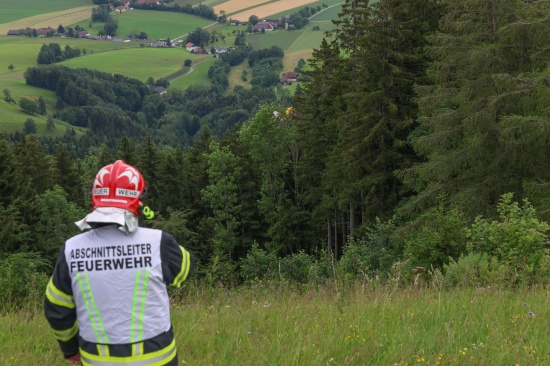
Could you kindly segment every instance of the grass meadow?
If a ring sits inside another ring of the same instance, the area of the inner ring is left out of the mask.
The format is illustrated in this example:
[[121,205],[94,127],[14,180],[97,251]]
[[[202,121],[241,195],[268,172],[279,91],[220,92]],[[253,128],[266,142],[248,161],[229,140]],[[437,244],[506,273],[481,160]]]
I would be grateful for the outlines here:
[[114,74],[119,74],[138,79],[144,82],[150,77],[157,79],[174,73],[183,67],[185,59],[193,59],[192,55],[183,48],[133,48],[131,49],[123,49],[111,52],[98,53],[84,57],[80,57],[64,61],[59,65],[63,65],[73,68],[86,68]]
[[[47,116],[33,115],[24,112],[20,110],[17,104],[9,104],[5,102],[2,94],[2,99],[0,99],[0,132],[6,132],[10,133],[23,130],[24,122],[29,118],[34,119],[37,130],[37,134],[54,137],[61,136],[65,133],[68,123],[54,119],[54,123],[56,127],[53,132],[46,132],[46,122]],[[48,90],[27,85],[22,77],[7,77],[10,75],[0,75],[0,90],[9,89],[11,93],[11,97],[17,102],[23,97],[34,100],[41,96],[43,97],[46,103],[47,113],[50,114],[54,110],[56,97],[54,92]],[[79,135],[83,134],[84,130],[79,128],[75,128],[75,132]]]
[[170,86],[176,88],[182,89],[186,89],[192,85],[210,85],[211,82],[208,76],[208,70],[213,63],[216,59],[211,57],[205,60],[202,60],[200,64],[193,64],[193,71],[190,73],[180,77],[175,80],[171,81]]
[[[133,32],[146,32],[150,40],[157,39],[165,39],[169,37],[173,39],[189,33],[199,27],[203,27],[213,22],[210,20],[183,13],[155,11],[137,10],[132,10],[121,13],[112,13],[112,16],[118,20],[117,36],[126,37]],[[89,20],[85,20],[73,25],[74,26],[79,25],[91,33],[96,34],[103,29],[104,23],[93,23],[91,28]]]
[[[227,92],[230,94],[235,86],[241,86],[248,89],[252,87],[250,81],[252,78],[252,67],[248,66],[248,62],[244,62],[239,65],[232,67],[228,76],[230,87]],[[242,81],[242,75],[243,71],[247,71],[247,81]]]
[[138,43],[119,43],[104,41],[97,41],[84,39],[50,38],[0,37],[0,75],[11,74],[12,72],[7,68],[10,64],[14,65],[16,71],[26,70],[29,67],[37,65],[37,59],[40,49],[43,44],[54,43],[58,43],[63,50],[66,44],[73,48],[79,48],[81,51],[86,50],[87,55],[80,55],[81,58],[94,55],[105,52],[113,51],[122,49],[139,47]]
[[[199,290],[188,284],[181,299],[172,303],[172,316],[181,364],[197,366],[206,365],[290,365],[302,366],[335,365],[546,365],[550,363],[550,345],[548,334],[550,323],[550,292],[546,289],[505,291],[486,289],[464,289],[449,291],[415,288],[401,289],[358,284],[347,288],[330,286],[302,291],[289,289],[244,288],[233,290]],[[0,315],[0,353],[0,364],[8,366],[39,364],[44,365],[62,365],[63,361],[40,308],[30,308]]]
[[310,17],[310,22],[323,21],[329,21],[338,18],[338,14],[342,12],[342,6],[343,5],[340,4],[333,6],[322,11],[316,14],[311,18]]

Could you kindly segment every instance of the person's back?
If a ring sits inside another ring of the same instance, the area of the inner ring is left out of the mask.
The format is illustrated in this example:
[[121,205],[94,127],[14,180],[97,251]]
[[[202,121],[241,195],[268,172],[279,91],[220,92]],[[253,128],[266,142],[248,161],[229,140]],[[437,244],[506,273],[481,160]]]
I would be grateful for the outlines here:
[[[134,201],[139,200],[145,187],[139,172],[118,160],[107,173],[102,169],[98,174],[93,189],[95,194],[94,212],[78,223],[79,227],[93,229],[67,240],[61,251],[53,275],[46,292],[45,313],[66,358],[77,363],[80,358],[83,365],[125,364],[130,365],[177,365],[176,347],[170,321],[169,300],[165,285],[179,286],[191,273],[194,261],[192,255],[176,243],[173,237],[163,231],[138,227],[136,216],[138,207]],[[112,200],[123,201],[115,192],[128,196],[127,181],[138,195],[117,207],[110,207]],[[113,179],[103,181],[105,174],[111,174]],[[125,174],[129,169],[133,169],[132,174]]]

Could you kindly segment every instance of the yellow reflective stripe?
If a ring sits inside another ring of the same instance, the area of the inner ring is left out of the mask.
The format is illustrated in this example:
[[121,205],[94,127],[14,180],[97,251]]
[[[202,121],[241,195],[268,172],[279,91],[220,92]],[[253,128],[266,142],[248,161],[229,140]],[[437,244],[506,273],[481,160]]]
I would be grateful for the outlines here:
[[73,296],[66,294],[58,289],[53,283],[53,278],[51,278],[48,284],[46,291],[46,296],[49,301],[54,304],[60,306],[66,307],[72,309],[76,307],[73,300]]
[[108,357],[110,356],[109,346],[108,345],[98,344],[97,345],[98,354],[101,356]]
[[185,280],[186,279],[190,269],[190,256],[189,252],[188,252],[180,246],[180,248],[182,252],[182,260],[181,269],[177,276],[172,284],[178,287],[182,286],[181,285]]
[[132,356],[138,356],[143,355],[144,351],[144,344],[143,342],[140,342],[132,344]]
[[80,348],[81,361],[84,366],[113,366],[120,365],[143,366],[161,366],[166,364],[175,358],[177,352],[175,343],[175,339],[166,347],[157,351],[145,354],[126,357],[104,356],[90,354]]
[[79,329],[78,322],[74,322],[76,323],[71,328],[64,330],[57,330],[53,329],[54,337],[58,340],[66,342],[72,338],[77,334]]

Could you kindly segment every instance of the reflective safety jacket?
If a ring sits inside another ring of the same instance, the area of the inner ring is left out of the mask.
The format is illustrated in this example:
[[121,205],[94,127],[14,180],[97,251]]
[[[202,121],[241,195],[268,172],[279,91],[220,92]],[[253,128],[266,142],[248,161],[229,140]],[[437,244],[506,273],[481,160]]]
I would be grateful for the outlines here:
[[112,365],[168,365],[177,364],[176,347],[170,321],[169,299],[166,288],[167,284],[179,287],[192,273],[194,262],[193,256],[177,243],[172,236],[160,230],[141,228],[127,235],[112,224],[91,230],[69,239],[61,250],[53,275],[46,289],[45,304],[45,315],[66,358],[80,352],[83,365],[107,366]]

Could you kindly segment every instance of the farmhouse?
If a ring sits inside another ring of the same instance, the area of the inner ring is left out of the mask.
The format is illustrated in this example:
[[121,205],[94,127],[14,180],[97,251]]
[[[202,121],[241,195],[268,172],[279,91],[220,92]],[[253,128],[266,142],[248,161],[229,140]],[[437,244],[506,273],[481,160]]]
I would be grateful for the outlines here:
[[151,85],[147,85],[147,87],[151,90],[156,92],[162,95],[166,93],[167,89],[167,88],[160,86]]
[[247,22],[242,22],[238,20],[234,19],[231,19],[230,17],[230,25],[237,26],[245,26],[249,23]]
[[168,45],[167,40],[163,39],[159,39],[161,40],[151,42],[151,47],[167,47]]
[[149,4],[154,3],[158,5],[159,5],[164,1],[162,0],[138,0],[134,2],[136,3],[135,4],[141,5],[142,4]]
[[192,50],[196,48],[195,44],[191,43],[193,42],[188,42],[185,46],[187,51],[191,52]]
[[228,52],[228,48],[225,46],[214,46],[215,53],[224,53]]
[[284,84],[288,84],[296,81],[298,74],[299,73],[293,72],[287,72],[283,73],[280,79],[280,83]]
[[36,31],[37,35],[40,36],[52,35],[57,34],[57,30],[53,28],[49,27],[47,28],[37,28]]
[[119,6],[116,8],[116,12],[117,11],[121,13],[126,11],[126,7],[124,6]]
[[18,30],[8,30],[7,35],[11,35],[18,36],[20,33],[20,31]]
[[191,53],[196,54],[209,54],[209,52],[203,48],[197,47],[195,48],[191,51]]
[[281,18],[277,19],[267,19],[263,20],[264,22],[271,23],[274,27],[275,29],[281,27],[283,24],[283,19]]
[[253,32],[269,32],[273,31],[276,27],[271,23],[264,20],[260,22],[259,22],[252,27]]

